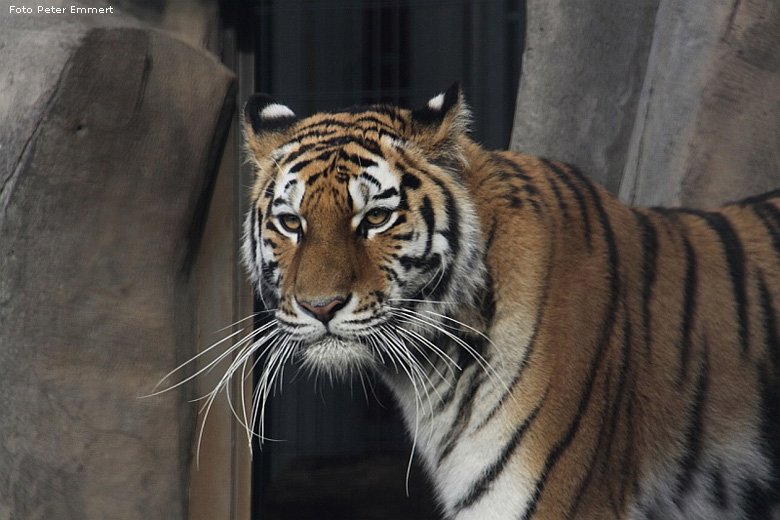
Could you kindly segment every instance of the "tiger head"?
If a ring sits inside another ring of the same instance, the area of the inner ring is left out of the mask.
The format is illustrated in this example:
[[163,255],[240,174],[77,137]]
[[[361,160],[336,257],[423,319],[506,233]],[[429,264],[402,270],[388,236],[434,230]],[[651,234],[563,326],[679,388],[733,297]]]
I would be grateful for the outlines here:
[[265,336],[268,348],[283,350],[285,359],[299,356],[305,366],[339,376],[368,367],[405,365],[427,348],[434,348],[429,337],[451,313],[473,301],[484,280],[482,244],[477,218],[462,175],[466,168],[464,153],[469,114],[457,84],[416,111],[381,105],[297,118],[291,109],[262,94],[253,95],[244,106],[243,127],[247,154],[256,174],[244,230],[243,255],[250,277],[266,307],[272,311],[274,327]]

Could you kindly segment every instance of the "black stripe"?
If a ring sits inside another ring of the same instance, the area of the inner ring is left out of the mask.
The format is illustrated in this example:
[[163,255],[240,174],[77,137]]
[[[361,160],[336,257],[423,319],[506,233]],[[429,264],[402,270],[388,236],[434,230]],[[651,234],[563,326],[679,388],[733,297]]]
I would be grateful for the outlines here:
[[465,390],[462,395],[458,409],[452,425],[440,444],[442,448],[437,461],[437,466],[441,466],[444,460],[450,455],[466,428],[473,412],[475,396],[481,385],[484,379],[483,374],[479,371],[475,370],[470,377]]
[[632,208],[633,213],[642,229],[642,317],[645,347],[645,354],[650,357],[651,351],[652,337],[651,324],[650,303],[657,272],[658,244],[657,230],[648,216]]
[[769,234],[776,255],[780,256],[780,211],[773,205],[768,203],[752,205],[752,209],[758,218],[759,218]]
[[505,187],[509,190],[500,197],[509,203],[510,208],[517,209],[523,208],[526,203],[530,204],[536,216],[542,216],[542,207],[538,200],[537,201],[538,190],[535,186],[528,184],[518,186],[509,184]]
[[333,136],[342,134],[342,128],[327,128],[323,125],[317,125],[311,127],[305,128],[300,131],[294,136],[294,140],[300,143],[304,143],[311,140],[318,140],[329,139]]
[[767,347],[767,351],[769,355],[769,359],[772,364],[773,373],[777,373],[780,368],[780,341],[778,337],[778,333],[776,317],[777,315],[772,301],[772,297],[767,287],[763,273],[758,272],[758,285],[763,319],[765,338],[764,343]]
[[[541,158],[541,162],[552,171],[561,182],[571,191],[580,210],[580,215],[588,250],[592,250],[592,236],[586,201],[584,195],[577,186],[573,183],[571,178],[563,169],[547,159]],[[592,188],[586,180],[586,187]]]
[[491,154],[491,159],[495,162],[497,167],[501,168],[502,167],[507,168],[513,175],[515,177],[528,182],[532,181],[532,177],[528,175],[518,163],[498,153]]
[[681,388],[687,377],[689,371],[691,340],[693,320],[696,307],[696,294],[698,277],[697,274],[697,258],[694,250],[686,235],[681,234],[685,250],[685,260],[686,264],[683,294],[683,311],[680,326],[680,367],[677,382],[678,388]]
[[523,437],[536,418],[546,400],[549,391],[549,387],[531,412],[515,431],[513,435],[504,446],[497,460],[487,467],[480,478],[472,485],[467,494],[463,497],[453,506],[454,512],[456,512],[473,505],[488,491],[491,485],[496,478],[501,475],[509,461],[520,444]]
[[[320,139],[311,144],[303,145],[297,150],[293,151],[284,158],[284,162],[288,163],[307,153],[314,152],[321,152],[319,156],[330,154],[347,144],[353,144],[362,148],[371,155],[378,156],[382,156],[381,149],[379,144],[367,139],[357,139],[356,137],[339,133],[335,137]],[[300,141],[304,138],[298,138]]]
[[693,475],[699,464],[702,448],[702,436],[704,428],[704,404],[707,394],[709,378],[709,360],[705,349],[704,358],[700,366],[693,398],[690,420],[685,433],[684,454],[680,464],[681,472],[678,477],[675,502],[678,506],[682,503],[683,497],[690,489],[693,481]]
[[322,112],[320,117],[301,128],[301,131],[305,131],[311,129],[316,129],[319,127],[336,126],[334,127],[347,128],[353,125],[352,123],[331,117],[323,117],[326,116],[331,116],[336,115],[336,113],[330,112]]
[[[627,306],[624,301],[622,308],[623,312],[623,321],[622,328],[623,336],[621,350],[621,361],[616,388],[611,407],[606,406],[609,401],[608,391],[610,386],[610,378],[608,373],[605,384],[604,413],[609,409],[609,419],[603,416],[601,428],[597,436],[598,442],[587,465],[588,471],[578,487],[566,518],[573,518],[580,504],[587,486],[595,472],[595,458],[602,456],[601,472],[605,472],[611,457],[614,437],[617,430],[619,413],[625,393],[626,376],[630,368],[630,352],[633,341],[630,317]],[[625,443],[630,443],[633,439],[624,439]],[[617,509],[617,505],[613,503],[613,508]],[[616,511],[616,517],[620,515]]]
[[604,441],[607,440],[603,434],[608,423],[607,417],[610,399],[609,392],[611,385],[611,376],[612,372],[611,367],[607,369],[604,379],[603,392],[603,397],[601,401],[604,405],[601,413],[599,430],[595,437],[597,441],[585,466],[587,470],[574,493],[574,497],[564,518],[568,519],[576,517],[576,515],[587,487],[595,473],[596,466],[595,461],[597,457],[602,456],[605,463],[609,459],[603,452],[606,445],[606,450],[611,451],[611,445]]
[[749,345],[748,336],[748,318],[746,302],[745,271],[745,262],[742,244],[727,217],[719,213],[690,210],[678,210],[683,212],[695,215],[701,218],[718,234],[728,266],[735,301],[738,320],[738,336],[743,355],[747,354]]
[[425,250],[422,256],[426,257],[430,254],[432,247],[435,228],[435,221],[434,214],[431,202],[428,196],[425,196],[419,209],[427,228],[427,237]]
[[[461,251],[460,236],[460,217],[455,198],[444,182],[434,176],[429,177],[441,190],[445,198],[444,210],[447,218],[447,225],[445,229],[436,231],[446,239],[450,247],[448,254],[452,259],[457,258]],[[439,281],[431,293],[428,298],[434,300],[440,300],[449,290],[453,272],[452,262],[443,273]]]
[[265,198],[270,199],[272,199],[274,195],[275,188],[276,182],[276,177],[272,178],[268,184],[265,188],[263,193],[264,193]]
[[532,333],[522,359],[519,363],[514,377],[507,389],[488,414],[478,428],[479,430],[488,423],[504,405],[506,401],[520,383],[525,372],[526,367],[530,365],[529,360],[534,352],[548,300],[551,282],[552,264],[552,257],[548,258],[546,273],[541,296],[538,304]]
[[396,257],[406,272],[414,268],[420,269],[423,272],[428,272],[437,268],[441,263],[441,256],[438,254],[434,254],[429,257],[425,256],[414,257],[416,256],[403,255]]
[[271,219],[270,219],[266,221],[266,228],[269,230],[278,234],[282,234],[281,232],[275,225]]
[[[370,129],[380,130],[380,128],[389,131],[391,135],[397,138],[398,136],[394,127],[386,122],[376,117],[369,112],[362,116],[356,119],[354,124],[369,123],[373,123],[374,127]],[[384,115],[393,116],[395,115],[384,111]]]
[[494,215],[491,224],[487,237],[484,248],[485,254],[490,250],[495,239],[496,235],[496,231],[498,226],[497,221],[497,217]]
[[433,411],[433,415],[437,415],[441,413],[445,408],[447,408],[452,401],[456,394],[456,385],[451,383],[448,387],[446,392],[440,397],[439,401]]
[[762,203],[766,202],[771,199],[776,198],[780,198],[780,190],[775,190],[769,192],[746,198],[739,202],[740,205],[748,205]]
[[[464,348],[458,348],[457,352],[458,354],[457,363],[464,372],[478,362],[476,361],[484,358],[488,366],[490,360],[486,358],[486,341],[483,337],[475,335],[473,336],[468,336],[459,331],[453,331],[453,334],[465,343],[472,347],[473,353]],[[480,370],[481,374],[485,370]]]
[[274,272],[278,267],[278,261],[269,261],[267,262],[263,262],[261,266],[261,273],[262,277],[267,283],[272,284],[274,283],[273,276]]
[[415,175],[407,172],[403,172],[401,183],[402,188],[410,189],[415,190],[419,189],[421,185],[421,180]]
[[[774,507],[780,500],[780,384],[778,380],[780,367],[780,341],[778,337],[777,314],[770,291],[766,284],[763,274],[759,272],[758,277],[765,338],[769,360],[759,369],[759,386],[761,401],[761,421],[762,443],[771,468],[771,479],[764,494],[752,496],[752,509],[757,512],[762,502]],[[751,518],[759,518],[758,515]]]
[[391,187],[377,194],[372,197],[373,200],[380,200],[390,198],[399,194],[398,189]]
[[446,238],[450,244],[451,248],[450,253],[454,259],[460,252],[460,218],[458,210],[458,206],[455,198],[450,190],[443,181],[431,175],[430,179],[439,187],[445,198],[444,208],[447,219],[447,228],[439,233]]
[[356,145],[362,148],[370,154],[376,156],[380,157],[384,155],[382,151],[381,147],[379,143],[369,139],[365,137],[358,140],[352,140]]
[[289,174],[297,174],[305,168],[311,164],[316,161],[320,161],[324,157],[328,157],[332,154],[330,152],[326,152],[312,158],[309,158],[299,161],[291,166],[287,172]]
[[[406,223],[407,219],[405,214],[400,214],[396,219],[383,233],[384,233],[388,232],[396,227]],[[398,238],[398,235],[394,235],[393,238]]]
[[374,185],[378,188],[381,188],[382,186],[380,182],[377,178],[370,174],[366,172],[362,172],[359,177],[360,178],[364,179]]
[[766,520],[773,520],[776,516],[777,507],[780,500],[780,493],[776,488],[770,487],[757,476],[749,480],[743,480],[740,485],[739,494],[743,499],[745,515],[744,518]]
[[401,241],[407,241],[411,240],[414,236],[414,232],[407,232],[409,233],[398,234],[392,235],[390,238]]
[[[369,130],[374,130],[383,129],[392,131],[395,136],[395,128],[386,122],[378,118],[372,113],[377,111],[367,107],[356,107],[349,109],[336,112],[320,112],[320,118],[301,128],[295,136],[296,139],[300,139],[302,132],[321,130],[326,130],[330,127],[335,127],[334,131],[341,133],[345,129],[352,129],[356,127]],[[343,116],[346,114],[357,115],[360,117],[355,117],[345,120],[334,117],[321,117],[324,116]],[[370,126],[363,123],[372,123]]]
[[552,447],[546,459],[542,472],[537,480],[531,500],[522,518],[527,520],[533,516],[535,512],[553,467],[572,442],[578,430],[582,418],[589,403],[596,376],[614,328],[619,296],[618,252],[613,230],[595,187],[573,169],[573,173],[580,177],[591,198],[599,219],[607,249],[610,296],[599,339],[597,350],[592,360],[575,416],[564,436]]
[[756,519],[772,518],[770,511],[776,510],[780,502],[780,385],[777,378],[777,373],[774,369],[770,369],[763,363],[759,368],[758,387],[760,395],[761,411],[761,429],[763,454],[770,467],[770,477],[768,482],[754,485],[746,490],[744,489],[747,513],[747,518]]
[[[712,495],[712,501],[722,510],[727,510],[729,506],[727,490],[721,467],[712,472],[711,477],[712,487],[711,491]],[[757,519],[761,517],[752,516],[748,517]]]
[[306,186],[310,186],[320,178],[323,174],[321,171],[310,176],[306,181]]
[[339,159],[348,162],[350,162],[359,167],[364,169],[372,167],[376,167],[378,164],[373,160],[369,158],[361,156],[357,154],[349,154],[343,148],[339,150]]
[[280,163],[282,167],[293,162],[303,155],[310,152],[318,153],[316,155],[301,160],[291,166],[288,173],[296,174],[306,167],[315,162],[327,162],[331,157],[334,152],[332,149],[322,150],[308,146],[302,146],[282,159]]
[[542,206],[538,200],[537,196],[539,193],[538,189],[534,186],[530,184],[523,185],[523,190],[528,194],[528,198],[526,199],[531,205],[536,216],[541,217],[543,213]]
[[416,357],[427,364],[426,371],[426,375],[428,379],[428,384],[439,399],[436,405],[436,415],[447,406],[441,407],[441,401],[443,397],[440,388],[445,387],[447,391],[453,386],[446,375],[452,368],[447,360],[440,356],[434,356],[426,355],[421,352],[421,347],[415,345],[415,349],[420,355]]
[[612,404],[608,432],[606,436],[606,445],[611,451],[612,442],[617,429],[619,410],[625,395],[625,385],[628,373],[631,367],[631,347],[633,343],[633,336],[630,315],[626,305],[624,303],[623,332],[623,338],[621,350],[621,359],[617,384],[615,392],[615,398]]
[[393,268],[385,266],[379,265],[379,269],[386,272],[386,277],[389,281],[397,283],[402,289],[406,284],[400,278],[397,273]]
[[[631,383],[631,388],[629,392],[626,414],[626,437],[625,448],[620,466],[621,470],[620,480],[621,484],[621,498],[620,507],[624,510],[626,501],[629,497],[629,488],[632,484],[632,480],[631,476],[633,471],[634,478],[633,483],[635,488],[639,486],[635,479],[639,472],[635,459],[635,422],[634,407],[636,392],[636,379],[632,378]],[[634,497],[638,494],[634,492]]]
[[474,300],[475,304],[475,308],[479,309],[479,314],[483,321],[485,329],[489,331],[491,328],[495,317],[496,307],[496,302],[493,287],[492,277],[488,273],[486,282],[482,290],[476,294]]
[[[363,325],[378,321],[375,316],[370,316],[366,318],[356,319],[352,319],[344,320],[343,323],[354,325]],[[355,309],[356,312],[366,311],[370,306],[366,305],[360,309],[360,307]]]
[[248,233],[250,239],[251,255],[251,265],[255,270],[257,266],[257,251],[258,245],[257,240],[255,236],[259,211],[258,207],[256,205],[250,209],[250,224],[249,228]]
[[552,190],[556,200],[565,220],[569,220],[570,217],[568,213],[568,205],[564,199],[556,181],[551,177],[547,177],[548,184],[549,184]]

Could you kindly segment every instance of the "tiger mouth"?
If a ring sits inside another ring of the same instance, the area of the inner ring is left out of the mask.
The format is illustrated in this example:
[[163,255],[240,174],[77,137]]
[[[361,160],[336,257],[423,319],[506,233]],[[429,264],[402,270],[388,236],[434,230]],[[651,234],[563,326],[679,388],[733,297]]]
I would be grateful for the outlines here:
[[332,334],[328,334],[323,338],[301,347],[300,357],[303,366],[313,372],[323,372],[332,377],[345,377],[354,372],[360,372],[375,364],[375,360],[369,348],[361,342],[336,336]]

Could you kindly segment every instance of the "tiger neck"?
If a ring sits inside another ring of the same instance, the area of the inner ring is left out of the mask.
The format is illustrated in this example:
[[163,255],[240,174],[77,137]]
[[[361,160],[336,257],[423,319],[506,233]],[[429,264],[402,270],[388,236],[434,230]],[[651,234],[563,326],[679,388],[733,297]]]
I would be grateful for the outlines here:
[[[469,299],[463,299],[458,307],[447,311],[443,320],[450,327],[459,321],[457,339],[440,334],[431,339],[458,367],[449,371],[439,356],[439,364],[427,363],[438,359],[430,354],[424,361],[431,375],[424,386],[412,382],[406,374],[387,373],[384,378],[396,395],[417,448],[433,473],[444,465],[455,464],[462,454],[452,454],[454,443],[464,433],[480,431],[487,422],[507,422],[504,403],[511,401],[511,406],[531,410],[544,390],[544,385],[537,384],[536,377],[544,377],[547,371],[543,366],[545,353],[530,351],[541,322],[541,312],[549,293],[546,280],[553,251],[549,235],[551,223],[537,219],[522,219],[522,228],[517,229],[517,211],[496,203],[496,194],[505,191],[500,175],[493,175],[500,157],[467,140],[462,147],[465,160],[463,179],[469,190],[480,238],[478,246],[483,279]],[[525,376],[528,384],[521,399],[511,394],[517,375],[533,355],[537,368],[534,377]]]

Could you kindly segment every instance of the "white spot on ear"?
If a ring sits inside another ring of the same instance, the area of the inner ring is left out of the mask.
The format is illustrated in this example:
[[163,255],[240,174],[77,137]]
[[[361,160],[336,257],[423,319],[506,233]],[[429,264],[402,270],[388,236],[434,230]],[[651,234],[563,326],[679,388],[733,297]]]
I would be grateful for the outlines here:
[[290,117],[295,117],[294,112],[288,107],[284,105],[276,103],[274,103],[266,106],[260,113],[260,117],[263,119],[274,119]]
[[428,107],[432,110],[438,111],[442,109],[443,104],[444,100],[444,93],[442,93],[430,99],[428,103]]

